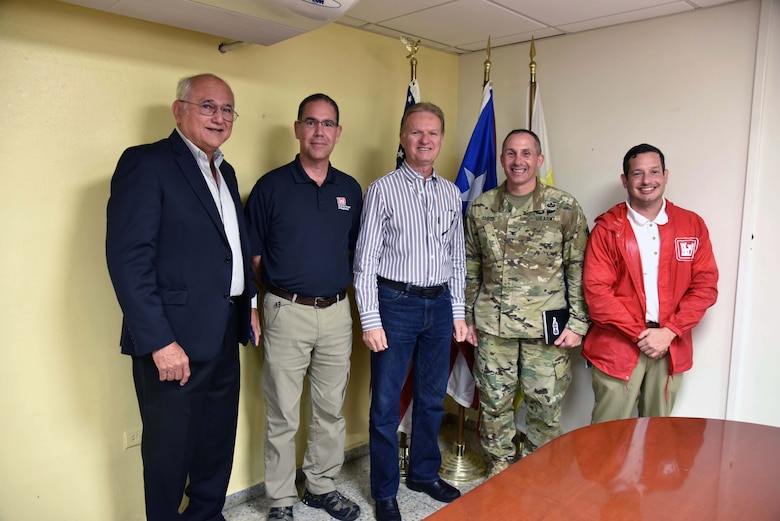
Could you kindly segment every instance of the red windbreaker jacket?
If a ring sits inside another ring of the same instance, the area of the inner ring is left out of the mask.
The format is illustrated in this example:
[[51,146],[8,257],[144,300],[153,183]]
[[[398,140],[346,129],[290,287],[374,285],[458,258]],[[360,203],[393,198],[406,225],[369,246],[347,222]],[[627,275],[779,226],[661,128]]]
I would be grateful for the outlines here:
[[[645,329],[646,301],[639,248],[627,215],[627,206],[625,202],[615,206],[597,218],[586,249],[583,277],[584,292],[592,325],[586,336],[582,352],[583,356],[601,371],[613,377],[627,381],[639,360],[638,335]],[[667,200],[666,211],[669,218],[667,224],[660,226],[661,245],[658,280],[660,326],[670,328],[677,336],[670,345],[670,375],[686,371],[692,367],[693,356],[691,331],[699,322],[707,309],[716,302],[718,273],[707,228],[702,218],[693,212],[677,207]]]

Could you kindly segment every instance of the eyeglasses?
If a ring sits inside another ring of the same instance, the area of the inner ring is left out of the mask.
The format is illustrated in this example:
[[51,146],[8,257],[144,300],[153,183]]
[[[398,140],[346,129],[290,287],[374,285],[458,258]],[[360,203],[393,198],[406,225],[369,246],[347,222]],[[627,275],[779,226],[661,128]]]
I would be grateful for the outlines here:
[[179,102],[180,102],[198,106],[199,113],[205,116],[213,116],[220,109],[222,117],[225,121],[231,122],[234,121],[238,118],[239,114],[234,111],[232,107],[226,106],[221,107],[209,102],[195,103],[180,99]]
[[313,118],[307,118],[297,123],[301,124],[310,129],[314,129],[320,125],[326,129],[332,130],[339,126],[338,124],[332,120],[326,120],[320,121]]

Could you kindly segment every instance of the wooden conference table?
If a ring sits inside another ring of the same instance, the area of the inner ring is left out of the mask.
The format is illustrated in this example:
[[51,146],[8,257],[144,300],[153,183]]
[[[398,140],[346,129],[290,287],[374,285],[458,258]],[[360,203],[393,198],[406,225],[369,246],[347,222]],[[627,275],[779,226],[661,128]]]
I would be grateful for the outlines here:
[[429,521],[497,520],[610,521],[671,520],[780,521],[780,428],[721,420],[670,417],[623,420],[588,426],[563,435],[428,517]]

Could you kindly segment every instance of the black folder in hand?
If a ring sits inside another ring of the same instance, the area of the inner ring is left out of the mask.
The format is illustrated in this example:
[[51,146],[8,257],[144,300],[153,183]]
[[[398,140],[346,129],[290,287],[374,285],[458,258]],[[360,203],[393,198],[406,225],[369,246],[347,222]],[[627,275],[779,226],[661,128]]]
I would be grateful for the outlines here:
[[544,339],[546,344],[553,344],[560,335],[565,327],[569,318],[569,313],[568,309],[559,309],[557,310],[547,310],[542,312],[542,315],[544,327]]

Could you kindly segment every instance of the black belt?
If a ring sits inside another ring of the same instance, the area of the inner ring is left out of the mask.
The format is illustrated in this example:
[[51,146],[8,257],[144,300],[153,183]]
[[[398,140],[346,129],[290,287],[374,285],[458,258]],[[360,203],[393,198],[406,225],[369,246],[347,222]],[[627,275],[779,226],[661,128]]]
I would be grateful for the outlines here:
[[308,297],[292,293],[283,289],[269,286],[268,291],[275,295],[302,305],[312,306],[319,309],[326,308],[346,298],[346,290],[344,290],[338,294],[330,297]]
[[649,328],[660,328],[660,326],[658,322],[649,321],[647,322],[646,323],[646,327]]
[[424,287],[390,280],[380,276],[377,276],[377,281],[382,284],[394,290],[401,291],[413,296],[418,296],[424,298],[437,298],[444,292],[447,287],[447,283],[439,285]]

